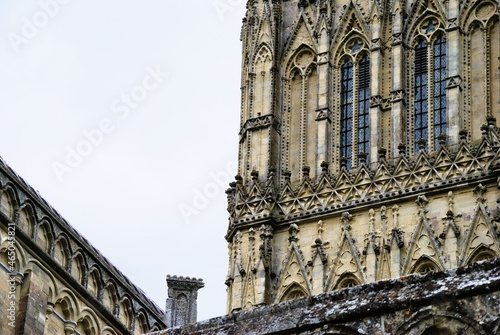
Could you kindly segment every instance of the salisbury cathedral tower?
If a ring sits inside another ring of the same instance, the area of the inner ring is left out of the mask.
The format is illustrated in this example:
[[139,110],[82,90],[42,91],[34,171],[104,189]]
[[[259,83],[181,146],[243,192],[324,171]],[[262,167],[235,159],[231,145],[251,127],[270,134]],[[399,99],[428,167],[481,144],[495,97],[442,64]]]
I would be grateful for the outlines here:
[[500,2],[491,0],[248,0],[242,29],[241,108],[239,135],[238,175],[227,191],[229,218],[227,236],[229,263],[227,281],[227,315],[196,324],[196,293],[204,284],[198,279],[168,276],[169,296],[165,313],[81,236],[20,177],[0,159],[0,334],[31,335],[186,335],[456,335],[500,335]]
[[239,135],[239,174],[227,192],[230,223],[226,238],[229,243],[228,312],[250,309],[391,278],[451,270],[500,256],[499,204],[500,134],[496,119],[500,120],[500,31],[498,2],[465,0],[388,1],[314,0],[249,0],[241,34],[242,43],[241,120]]

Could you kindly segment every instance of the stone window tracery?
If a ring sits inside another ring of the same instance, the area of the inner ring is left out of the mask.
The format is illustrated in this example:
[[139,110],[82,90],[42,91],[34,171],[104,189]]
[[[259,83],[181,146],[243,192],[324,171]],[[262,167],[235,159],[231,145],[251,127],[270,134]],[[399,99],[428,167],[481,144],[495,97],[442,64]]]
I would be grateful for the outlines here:
[[286,292],[283,296],[281,300],[281,302],[296,300],[307,296],[306,294],[301,287],[298,284],[294,284],[288,288]]
[[316,155],[317,147],[316,134],[317,130],[316,119],[318,102],[317,102],[319,82],[316,61],[316,54],[312,49],[304,45],[299,48],[291,58],[287,70],[285,89],[286,101],[287,106],[285,108],[286,112],[283,116],[283,122],[286,135],[284,136],[283,169],[291,171],[292,178],[300,179],[302,169],[306,166],[316,166]]
[[439,269],[433,261],[428,258],[424,256],[423,255],[415,264],[412,273],[425,274],[432,272],[440,271],[439,270]]
[[360,153],[368,153],[370,149],[370,119],[369,115],[370,103],[370,61],[367,52],[364,51],[364,45],[360,38],[356,38],[346,45],[346,54],[342,59],[340,70],[340,125],[339,154],[346,159],[346,166],[348,169],[357,167]]
[[437,150],[439,146],[438,138],[440,134],[447,135],[448,118],[447,114],[446,87],[447,68],[446,59],[447,49],[445,36],[440,27],[439,23],[434,17],[424,22],[419,29],[419,34],[416,39],[416,43],[413,52],[414,71],[413,82],[413,131],[414,149],[416,153],[423,149],[431,151]]
[[341,289],[348,288],[356,286],[360,284],[359,280],[351,273],[345,273],[339,280],[334,288],[339,290]]
[[490,249],[486,247],[482,246],[475,251],[470,258],[470,263],[478,262],[484,260],[492,259],[496,258],[496,256],[494,252]]

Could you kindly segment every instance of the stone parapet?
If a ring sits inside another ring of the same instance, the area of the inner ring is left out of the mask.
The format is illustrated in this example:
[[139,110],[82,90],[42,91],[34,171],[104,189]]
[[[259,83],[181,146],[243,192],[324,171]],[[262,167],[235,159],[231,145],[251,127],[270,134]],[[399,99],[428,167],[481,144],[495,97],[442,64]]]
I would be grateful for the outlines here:
[[[500,258],[476,263],[450,271],[429,273],[425,275],[411,275],[389,280],[380,281],[278,304],[235,313],[194,324],[149,334],[150,335],[185,335],[190,334],[205,335],[298,334],[420,334],[427,329],[436,330],[435,334],[497,334],[500,328]],[[452,333],[441,332],[446,330]]]

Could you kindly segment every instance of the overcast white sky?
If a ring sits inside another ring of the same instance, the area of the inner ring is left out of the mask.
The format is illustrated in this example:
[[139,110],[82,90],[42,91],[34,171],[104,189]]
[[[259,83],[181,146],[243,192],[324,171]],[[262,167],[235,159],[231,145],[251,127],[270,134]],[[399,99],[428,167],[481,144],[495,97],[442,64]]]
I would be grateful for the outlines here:
[[227,226],[226,198],[227,176],[235,177],[231,167],[236,162],[239,124],[241,46],[239,36],[246,0],[192,0],[188,1],[158,0],[68,0],[14,1],[0,0],[0,145],[0,156],[29,183],[84,236],[164,310],[166,294],[165,275],[171,274],[204,278],[206,287],[199,292],[199,320],[224,314],[226,298],[224,282],[227,270],[227,245],[224,237]]

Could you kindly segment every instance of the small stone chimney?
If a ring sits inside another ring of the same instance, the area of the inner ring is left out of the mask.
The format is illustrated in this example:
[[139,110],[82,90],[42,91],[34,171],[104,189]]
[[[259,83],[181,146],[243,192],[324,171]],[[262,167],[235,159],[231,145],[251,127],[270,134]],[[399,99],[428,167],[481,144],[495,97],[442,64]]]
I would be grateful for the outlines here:
[[203,280],[194,278],[173,276],[167,275],[168,297],[166,301],[166,324],[168,328],[171,328],[195,322],[197,321],[197,296],[198,290],[204,287]]

